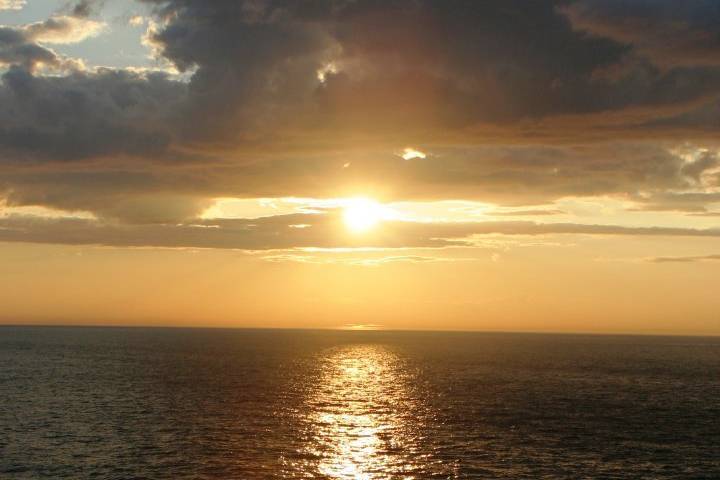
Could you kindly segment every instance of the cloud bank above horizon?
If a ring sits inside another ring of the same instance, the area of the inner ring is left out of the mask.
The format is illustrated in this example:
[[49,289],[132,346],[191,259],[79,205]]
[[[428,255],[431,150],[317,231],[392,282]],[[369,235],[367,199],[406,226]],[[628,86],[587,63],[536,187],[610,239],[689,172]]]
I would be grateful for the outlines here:
[[[444,202],[460,200],[490,206],[500,215],[520,215],[532,229],[642,233],[644,229],[714,233],[720,213],[720,61],[720,7],[709,1],[676,2],[518,1],[481,2],[256,1],[147,0],[120,3],[85,0],[36,11],[26,2],[0,3],[0,65],[2,69],[0,127],[0,240],[10,241],[159,246],[169,244],[261,249],[343,245],[325,224],[335,216],[325,211],[305,222],[307,230],[276,230],[285,217],[265,219],[237,240],[238,217],[253,225],[253,209],[215,220],[211,229],[199,229],[218,202],[297,198],[334,199],[365,195],[386,202],[434,205],[435,217],[403,226],[404,230],[438,230],[441,244],[447,229],[474,232],[517,230],[514,221],[497,228],[500,219],[439,212]],[[131,48],[130,38],[145,49],[146,60],[129,66],[92,64],[93,50],[104,42]],[[413,246],[418,240],[380,235],[363,246]],[[560,204],[594,203],[593,208],[562,211]],[[283,240],[258,232],[270,223]],[[620,214],[604,219],[601,213],[620,204]],[[69,54],[80,45],[89,58]],[[192,224],[193,234],[177,233]]]

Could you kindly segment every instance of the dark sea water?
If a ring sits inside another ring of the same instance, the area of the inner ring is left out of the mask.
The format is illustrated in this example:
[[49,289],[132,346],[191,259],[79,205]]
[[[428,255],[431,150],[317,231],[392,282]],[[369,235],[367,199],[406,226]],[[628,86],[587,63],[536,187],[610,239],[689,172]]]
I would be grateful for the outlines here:
[[32,328],[0,327],[0,479],[182,479],[341,478],[345,479],[426,478],[707,478],[720,479],[720,338],[446,333],[84,328]]

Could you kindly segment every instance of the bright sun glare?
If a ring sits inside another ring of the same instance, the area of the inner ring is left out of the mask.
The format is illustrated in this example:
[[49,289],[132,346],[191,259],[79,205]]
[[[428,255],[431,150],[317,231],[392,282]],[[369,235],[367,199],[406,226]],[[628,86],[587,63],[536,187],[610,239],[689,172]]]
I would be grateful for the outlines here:
[[372,200],[364,198],[355,198],[348,201],[344,208],[343,219],[347,228],[353,232],[359,233],[367,231],[371,229],[387,216],[384,208],[378,203]]

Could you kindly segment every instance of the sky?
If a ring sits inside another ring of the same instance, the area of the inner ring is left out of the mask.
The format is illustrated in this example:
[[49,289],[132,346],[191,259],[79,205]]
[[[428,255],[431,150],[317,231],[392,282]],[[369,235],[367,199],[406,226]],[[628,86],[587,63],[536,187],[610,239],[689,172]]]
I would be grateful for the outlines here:
[[720,335],[720,3],[714,0],[533,0],[472,1],[392,0],[0,0],[0,323],[243,327],[427,329]]

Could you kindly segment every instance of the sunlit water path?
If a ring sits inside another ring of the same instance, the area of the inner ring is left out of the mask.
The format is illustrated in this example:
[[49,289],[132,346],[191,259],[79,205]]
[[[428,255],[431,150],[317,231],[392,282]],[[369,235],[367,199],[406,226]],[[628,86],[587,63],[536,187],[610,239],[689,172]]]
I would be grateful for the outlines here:
[[452,475],[452,466],[433,458],[427,429],[433,413],[428,409],[411,368],[396,352],[384,345],[362,344],[328,349],[318,360],[319,374],[317,385],[311,387],[299,420],[306,443],[302,450],[304,460],[287,463],[287,475],[303,475],[315,473],[324,477],[342,479],[361,479],[414,478],[419,472]]

